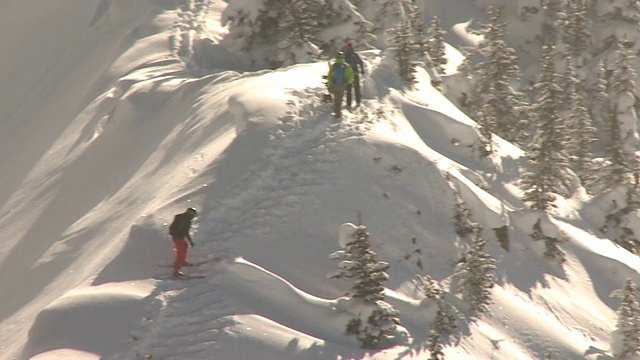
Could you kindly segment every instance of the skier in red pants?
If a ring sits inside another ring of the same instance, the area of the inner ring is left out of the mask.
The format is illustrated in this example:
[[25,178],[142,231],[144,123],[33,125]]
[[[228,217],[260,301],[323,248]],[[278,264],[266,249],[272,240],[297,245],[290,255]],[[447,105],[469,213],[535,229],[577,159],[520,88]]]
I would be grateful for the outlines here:
[[190,235],[190,231],[193,220],[198,214],[195,208],[188,208],[185,212],[175,215],[174,219],[169,228],[169,234],[171,235],[175,245],[176,251],[176,257],[172,277],[179,277],[184,275],[180,270],[181,267],[187,264],[186,260],[188,244],[193,247],[194,243]]

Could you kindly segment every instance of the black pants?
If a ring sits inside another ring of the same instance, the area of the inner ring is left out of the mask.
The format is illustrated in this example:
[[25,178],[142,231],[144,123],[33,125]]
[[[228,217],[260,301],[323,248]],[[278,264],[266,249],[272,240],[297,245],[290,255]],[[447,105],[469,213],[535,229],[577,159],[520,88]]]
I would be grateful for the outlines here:
[[359,73],[355,72],[357,73],[354,73],[354,80],[353,84],[348,84],[346,87],[346,95],[347,93],[346,105],[351,108],[352,102],[352,93],[355,92],[355,100],[357,105],[360,105],[361,101],[361,91],[360,86]]

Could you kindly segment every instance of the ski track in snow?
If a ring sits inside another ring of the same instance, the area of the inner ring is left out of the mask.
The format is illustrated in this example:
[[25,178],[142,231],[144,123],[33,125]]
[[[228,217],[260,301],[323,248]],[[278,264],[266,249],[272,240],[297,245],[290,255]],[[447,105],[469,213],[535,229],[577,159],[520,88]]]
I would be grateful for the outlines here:
[[[363,135],[379,118],[374,115],[374,109],[367,107],[368,101],[364,99],[361,106],[351,111],[343,110],[341,122],[336,122],[331,114],[331,105],[319,103],[317,88],[296,94],[301,103],[290,104],[290,112],[281,118],[281,123],[272,133],[272,141],[259,168],[255,169],[241,181],[250,185],[237,185],[235,189],[245,189],[233,191],[226,201],[215,208],[207,221],[212,221],[220,231],[215,234],[215,241],[202,242],[202,251],[227,260],[241,255],[234,251],[232,241],[240,236],[258,238],[266,231],[263,225],[282,216],[280,211],[294,211],[303,204],[302,198],[308,188],[322,184],[331,171],[324,171],[337,160],[331,153],[341,141]],[[206,359],[207,350],[215,344],[223,330],[233,322],[228,316],[238,313],[224,293],[218,289],[215,278],[216,266],[224,266],[216,262],[210,262],[184,271],[188,273],[209,275],[203,279],[175,280],[169,279],[160,281],[156,293],[163,301],[164,305],[160,313],[155,316],[154,327],[161,330],[154,334],[148,334],[145,342],[138,347],[137,356],[149,354],[161,359]],[[233,224],[244,224],[241,228]]]

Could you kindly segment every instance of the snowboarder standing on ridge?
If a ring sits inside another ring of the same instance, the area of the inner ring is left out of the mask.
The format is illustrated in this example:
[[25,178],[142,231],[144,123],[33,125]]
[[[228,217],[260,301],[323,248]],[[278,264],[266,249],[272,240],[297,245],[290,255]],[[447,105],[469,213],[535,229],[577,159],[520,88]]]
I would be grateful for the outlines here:
[[345,90],[347,86],[353,83],[354,79],[354,72],[350,65],[345,62],[345,56],[343,51],[338,52],[334,63],[330,67],[327,77],[327,86],[333,97],[333,105],[334,115],[337,119],[341,117],[341,108]]
[[194,243],[190,235],[190,231],[193,220],[198,214],[195,208],[190,207],[183,213],[175,215],[174,219],[169,228],[169,232],[175,245],[176,251],[176,255],[172,277],[176,278],[184,275],[180,270],[181,267],[187,264],[186,259],[188,246],[187,241],[192,248]]
[[347,84],[346,88],[347,98],[347,107],[351,109],[352,101],[352,95],[355,94],[356,107],[360,105],[361,101],[360,75],[364,75],[364,64],[361,58],[355,51],[352,43],[348,43],[345,47],[344,53],[346,62],[350,65],[354,73],[354,80],[352,84]]

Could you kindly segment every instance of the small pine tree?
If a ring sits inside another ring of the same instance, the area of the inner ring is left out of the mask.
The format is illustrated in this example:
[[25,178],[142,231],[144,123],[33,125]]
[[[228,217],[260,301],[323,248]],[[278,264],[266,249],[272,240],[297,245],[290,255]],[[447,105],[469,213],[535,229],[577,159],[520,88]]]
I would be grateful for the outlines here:
[[340,261],[339,270],[330,278],[345,279],[356,279],[353,288],[353,297],[363,299],[370,304],[384,299],[384,282],[388,280],[388,276],[387,271],[389,267],[388,263],[378,261],[376,253],[371,250],[371,244],[369,240],[369,232],[365,226],[359,226],[356,230],[352,241],[347,244],[345,249],[334,252],[330,257]]
[[496,268],[496,262],[489,254],[484,251],[485,241],[481,236],[482,227],[478,225],[471,247],[464,257],[462,264],[456,275],[460,280],[460,287],[463,299],[470,305],[471,311],[478,313],[488,312],[488,305],[491,304],[491,289],[495,283],[495,279],[493,273]]
[[[613,240],[627,250],[635,254],[640,254],[640,240],[632,228],[627,225],[633,221],[629,221],[629,217],[637,216],[637,210],[640,209],[640,178],[638,178],[638,170],[634,174],[635,179],[633,184],[627,185],[626,198],[626,205],[620,208],[617,207],[617,202],[614,201],[614,211],[605,216],[605,223],[599,230],[604,233],[612,233],[608,236]],[[640,161],[637,157],[636,161]]]
[[618,293],[621,298],[621,302],[617,311],[617,326],[613,336],[614,340],[613,346],[616,359],[636,359],[640,354],[640,314],[639,305],[635,295],[636,291],[636,287],[632,279],[627,279],[622,290]]
[[435,320],[433,326],[433,330],[440,335],[446,334],[457,327],[457,323],[458,315],[456,309],[452,306],[440,298],[438,301],[438,309]]
[[443,351],[442,352],[443,347],[440,341],[440,335],[434,330],[430,330],[428,338],[428,347],[430,356],[428,360],[443,360],[445,359]]
[[434,299],[439,297],[443,292],[437,281],[427,274],[423,276],[418,274],[416,277],[416,282],[417,286],[421,291],[424,296],[429,299]]
[[352,288],[354,298],[362,300],[365,304],[373,306],[373,310],[365,322],[359,317],[354,318],[348,323],[346,332],[357,337],[363,348],[372,349],[377,348],[382,345],[395,334],[399,320],[399,312],[385,301],[383,284],[388,278],[387,271],[389,267],[388,263],[378,261],[376,253],[372,251],[369,239],[369,232],[365,226],[358,226],[353,236],[353,240],[347,243],[345,248],[330,254],[331,259],[339,260],[339,270],[330,278],[347,279],[355,279]]
[[564,253],[559,245],[562,243],[562,239],[546,235],[543,231],[541,225],[541,219],[537,219],[539,220],[534,224],[533,229],[531,236],[536,241],[540,240],[544,241],[545,250],[543,255],[548,258],[557,260],[563,263],[566,259]]
[[356,336],[363,348],[368,349],[375,349],[379,348],[385,344],[385,340],[391,337],[395,332],[396,327],[399,323],[398,317],[399,315],[398,311],[387,305],[387,303],[381,302],[380,306],[375,309],[367,319],[367,323],[363,323],[362,319],[358,317],[351,319],[347,325],[345,333]]
[[456,198],[456,202],[454,210],[453,222],[454,228],[455,233],[462,238],[465,238],[472,234],[474,234],[477,230],[478,225],[470,220],[471,210],[467,207],[465,202],[461,198],[459,192],[455,191]]

